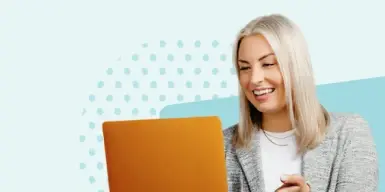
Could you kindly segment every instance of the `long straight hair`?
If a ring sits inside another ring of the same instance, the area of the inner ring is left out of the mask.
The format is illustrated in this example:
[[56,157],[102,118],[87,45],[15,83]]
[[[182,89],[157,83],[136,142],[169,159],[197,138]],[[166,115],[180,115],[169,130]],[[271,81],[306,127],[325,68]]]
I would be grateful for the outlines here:
[[[296,138],[299,152],[316,147],[324,138],[329,121],[329,117],[327,112],[324,107],[320,104],[316,94],[316,86],[310,59],[306,42],[299,28],[290,20],[284,16],[277,14],[273,14],[256,18],[247,24],[240,32],[237,37],[234,47],[233,58],[239,81],[239,68],[237,64],[238,58],[238,51],[240,43],[245,36],[262,35],[268,42],[272,48],[277,58],[284,83],[287,107],[292,127],[295,128]],[[260,130],[262,123],[262,113],[257,110],[247,99],[242,89],[239,89],[240,107],[240,117],[238,126],[234,135],[233,142],[236,147],[248,147],[252,139],[255,128]]]

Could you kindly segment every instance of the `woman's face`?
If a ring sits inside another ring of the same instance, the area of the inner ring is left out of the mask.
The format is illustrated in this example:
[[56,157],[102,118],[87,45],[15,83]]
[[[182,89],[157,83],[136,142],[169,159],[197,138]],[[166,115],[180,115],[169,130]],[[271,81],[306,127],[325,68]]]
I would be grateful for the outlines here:
[[263,113],[275,113],[282,112],[285,108],[286,104],[285,99],[285,90],[282,75],[275,55],[270,45],[262,35],[256,35],[254,36],[249,36],[242,39],[240,45],[238,52],[238,60],[237,64],[239,69],[240,84],[247,98],[254,106],[257,110]]

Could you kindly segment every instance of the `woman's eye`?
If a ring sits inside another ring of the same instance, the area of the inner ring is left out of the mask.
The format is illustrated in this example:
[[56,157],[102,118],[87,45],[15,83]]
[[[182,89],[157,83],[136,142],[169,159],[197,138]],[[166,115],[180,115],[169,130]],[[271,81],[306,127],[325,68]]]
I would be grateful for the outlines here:
[[240,67],[240,70],[245,70],[250,69],[250,67]]
[[263,64],[263,67],[269,67],[275,65],[273,64]]

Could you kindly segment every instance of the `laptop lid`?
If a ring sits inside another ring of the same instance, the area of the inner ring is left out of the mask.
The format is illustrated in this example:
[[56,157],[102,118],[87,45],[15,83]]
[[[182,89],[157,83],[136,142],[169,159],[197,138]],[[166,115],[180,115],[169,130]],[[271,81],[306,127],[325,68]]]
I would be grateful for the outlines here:
[[208,191],[223,192],[227,191],[226,167],[225,161],[223,137],[221,123],[219,117],[194,117],[192,118],[174,118],[107,122],[103,123],[103,129],[109,186],[111,192],[146,191],[189,192],[187,191],[202,192]]

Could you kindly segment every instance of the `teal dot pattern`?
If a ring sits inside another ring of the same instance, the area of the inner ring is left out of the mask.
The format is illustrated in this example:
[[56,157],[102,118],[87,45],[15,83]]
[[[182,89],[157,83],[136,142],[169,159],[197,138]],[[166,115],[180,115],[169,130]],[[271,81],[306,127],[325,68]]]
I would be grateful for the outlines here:
[[78,137],[78,142],[84,154],[79,161],[78,168],[84,176],[84,182],[91,187],[89,191],[102,192],[108,192],[107,169],[105,159],[103,135],[101,125],[105,120],[127,120],[157,118],[163,107],[172,104],[215,99],[233,96],[238,94],[238,85],[235,68],[232,63],[232,47],[229,43],[225,43],[218,40],[183,40],[162,40],[155,42],[143,42],[136,50],[120,56],[113,62],[106,64],[106,69],[95,82],[86,98],[86,106],[82,109],[83,125]]

